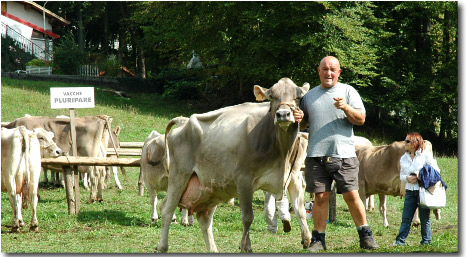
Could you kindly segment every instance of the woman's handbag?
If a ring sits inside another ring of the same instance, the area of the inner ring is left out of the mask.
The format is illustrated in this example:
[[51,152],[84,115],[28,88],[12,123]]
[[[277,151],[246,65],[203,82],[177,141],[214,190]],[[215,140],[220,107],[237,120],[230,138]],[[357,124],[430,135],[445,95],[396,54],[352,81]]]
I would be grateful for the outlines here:
[[420,202],[420,207],[424,208],[433,209],[439,209],[445,207],[446,203],[446,193],[445,188],[439,180],[436,184],[427,189],[421,186],[419,190]]

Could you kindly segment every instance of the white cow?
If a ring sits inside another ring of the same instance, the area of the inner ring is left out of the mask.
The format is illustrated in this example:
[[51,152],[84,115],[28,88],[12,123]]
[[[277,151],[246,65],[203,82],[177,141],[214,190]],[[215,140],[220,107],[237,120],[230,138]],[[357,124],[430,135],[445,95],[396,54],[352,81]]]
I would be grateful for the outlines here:
[[[212,229],[213,215],[218,204],[238,196],[242,214],[243,232],[240,248],[242,252],[251,252],[250,227],[254,218],[252,204],[254,192],[260,189],[269,192],[280,201],[283,196],[291,177],[291,157],[294,145],[298,143],[297,137],[299,129],[292,112],[299,104],[300,99],[309,89],[310,85],[306,83],[303,87],[298,87],[289,78],[282,78],[268,90],[256,85],[253,89],[258,101],[271,100],[266,103],[246,103],[228,107],[202,114],[193,114],[185,124],[170,131],[175,122],[170,122],[166,129],[166,148],[169,158],[169,174],[167,196],[167,202],[162,210],[162,224],[160,241],[156,250],[163,252],[168,251],[168,236],[172,215],[177,206],[188,209],[190,215],[196,211],[198,222],[202,231],[207,250],[213,252],[218,252],[213,236]],[[303,247],[308,247],[311,241],[311,235],[306,222],[303,194],[297,196],[301,225]]]
[[38,227],[37,212],[38,192],[41,164],[41,156],[46,157],[55,157],[62,155],[62,151],[57,146],[52,139],[53,135],[41,128],[36,128],[31,131],[22,126],[13,129],[1,128],[1,163],[2,191],[8,191],[9,199],[13,212],[12,231],[16,232],[19,228],[24,226],[24,223],[21,212],[22,205],[27,209],[27,199],[30,200],[32,214],[30,228],[31,231],[36,231]]
[[[300,132],[297,140],[300,142],[294,150],[295,154],[292,155],[291,163],[293,163],[291,169],[291,178],[287,188],[290,196],[295,201],[292,201],[292,205],[299,221],[300,222],[298,200],[299,198],[296,194],[304,195],[306,184],[301,170],[305,160],[307,152],[308,138],[308,133]],[[267,230],[273,233],[276,233],[278,228],[277,221],[277,217],[278,215],[283,224],[283,228],[284,232],[291,232],[291,216],[289,210],[289,202],[286,195],[283,196],[282,200],[277,200],[268,192],[264,191],[265,197],[264,212],[267,224]],[[275,211],[277,208],[277,215]]]
[[[154,130],[149,135],[144,142],[142,150],[140,172],[140,176],[149,193],[150,201],[152,207],[151,222],[152,223],[159,219],[157,211],[157,204],[158,200],[157,196],[157,192],[167,191],[168,179],[168,161],[165,155],[165,141],[164,136]],[[192,225],[194,221],[193,215],[188,216],[187,209],[182,209],[182,214],[181,221],[182,225]],[[173,119],[179,126],[188,121],[188,118],[182,117]],[[176,217],[174,212],[172,221],[176,223]],[[165,203],[165,197],[161,204],[163,206]]]

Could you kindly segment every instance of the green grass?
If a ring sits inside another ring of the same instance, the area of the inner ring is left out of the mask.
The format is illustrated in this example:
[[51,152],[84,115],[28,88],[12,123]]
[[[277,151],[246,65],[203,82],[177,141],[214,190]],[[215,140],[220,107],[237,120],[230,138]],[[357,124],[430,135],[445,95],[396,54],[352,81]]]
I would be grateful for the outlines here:
[[[139,168],[126,168],[127,176],[120,176],[124,191],[118,190],[113,181],[104,192],[104,203],[85,204],[90,193],[81,188],[81,213],[77,215],[68,215],[65,192],[63,188],[54,188],[40,183],[40,198],[38,206],[39,233],[28,232],[30,217],[30,208],[22,213],[27,227],[18,233],[9,233],[12,218],[11,209],[6,193],[1,193],[1,251],[5,253],[153,253],[160,239],[160,221],[150,226],[150,206],[147,191],[143,197],[138,196],[137,184]],[[382,253],[447,253],[458,252],[458,158],[436,158],[442,171],[443,178],[449,187],[447,191],[448,203],[442,211],[442,219],[438,221],[432,216],[433,242],[428,246],[419,246],[421,228],[413,227],[407,240],[408,247],[392,247],[400,225],[403,202],[399,197],[388,197],[388,214],[389,228],[383,227],[381,215],[376,211],[368,212],[367,217],[380,248],[373,252]],[[188,116],[196,110],[190,109],[189,103],[177,103],[164,100],[159,95],[134,95],[129,101],[108,94],[96,88],[96,109],[79,109],[75,111],[77,116],[105,114],[114,117],[113,126],[122,126],[121,141],[143,141],[150,131],[154,129],[162,133],[168,120],[179,115]],[[49,102],[49,86],[70,86],[70,84],[2,79],[1,121],[11,121],[26,114],[50,116],[67,115],[68,110],[51,110]],[[263,193],[259,191],[254,194],[253,206],[255,218],[250,231],[252,245],[254,253],[307,253],[300,245],[300,230],[296,217],[292,214],[292,232],[284,233],[281,226],[278,234],[272,234],[267,231],[263,211]],[[238,253],[242,232],[241,213],[236,200],[235,206],[220,204],[214,216],[213,233],[219,251],[223,253]],[[327,225],[326,235],[328,253],[369,253],[358,248],[358,236],[347,208],[341,195],[337,195],[337,223]],[[202,253],[207,251],[197,222],[192,226],[187,228],[177,223],[171,226],[169,234],[169,253]],[[308,220],[309,228],[313,229],[313,222]],[[160,193],[158,197],[163,198],[166,193]]]

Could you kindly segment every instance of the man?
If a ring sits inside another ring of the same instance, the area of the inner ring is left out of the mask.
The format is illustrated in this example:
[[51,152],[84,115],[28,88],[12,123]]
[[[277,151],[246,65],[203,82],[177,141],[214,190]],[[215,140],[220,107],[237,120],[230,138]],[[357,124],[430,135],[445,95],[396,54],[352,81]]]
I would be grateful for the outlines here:
[[341,72],[339,60],[332,56],[327,56],[321,60],[318,70],[321,84],[310,90],[302,99],[300,108],[293,112],[296,121],[301,122],[301,130],[309,125],[309,137],[305,171],[306,191],[315,194],[315,200],[313,208],[313,216],[314,228],[312,232],[312,241],[308,250],[313,251],[326,250],[325,237],[326,222],[332,181],[335,180],[338,192],[342,194],[356,226],[360,239],[360,247],[366,249],[377,249],[378,245],[373,238],[371,229],[367,223],[364,205],[358,195],[358,170],[359,164],[355,151],[354,144],[351,138],[353,134],[353,125],[363,125],[366,117],[363,103],[357,91],[351,86],[337,82]]

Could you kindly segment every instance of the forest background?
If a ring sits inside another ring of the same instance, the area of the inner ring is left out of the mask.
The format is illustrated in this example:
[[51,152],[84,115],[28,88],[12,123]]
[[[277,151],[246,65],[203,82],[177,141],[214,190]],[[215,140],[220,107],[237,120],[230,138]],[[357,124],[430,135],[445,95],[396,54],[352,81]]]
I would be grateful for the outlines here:
[[[193,101],[198,110],[208,110],[254,100],[251,87],[256,84],[269,88],[282,77],[290,77],[298,86],[308,81],[312,86],[320,84],[316,68],[321,58],[327,55],[334,55],[340,60],[342,71],[340,81],[354,86],[362,96],[367,112],[367,119],[364,126],[355,128],[356,132],[371,137],[383,137],[390,140],[403,140],[407,131],[419,131],[425,139],[431,140],[438,155],[458,156],[458,1],[414,1],[404,2],[396,1],[243,2],[222,2],[90,1],[49,1],[45,7],[72,23],[53,31],[63,36],[54,42],[53,62],[45,64],[53,66],[55,74],[77,75],[79,65],[92,64],[106,71],[106,76],[113,76],[123,65],[140,77],[136,82],[127,81],[134,90],[160,93],[165,98]],[[2,39],[2,70],[22,68],[26,63],[26,58],[14,67],[6,67]],[[199,57],[199,64],[186,68],[193,56]],[[36,1],[41,7],[46,2]]]

